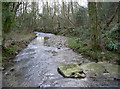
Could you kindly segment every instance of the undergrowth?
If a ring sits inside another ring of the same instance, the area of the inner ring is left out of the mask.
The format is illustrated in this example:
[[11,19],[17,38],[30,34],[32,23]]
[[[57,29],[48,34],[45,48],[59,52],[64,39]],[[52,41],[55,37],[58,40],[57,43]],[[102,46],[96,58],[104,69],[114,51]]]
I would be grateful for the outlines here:
[[84,45],[82,41],[80,42],[77,41],[78,38],[76,37],[72,37],[68,39],[68,46],[73,49],[79,53],[82,53],[93,58],[94,59],[98,61],[106,61],[104,60],[108,61],[112,62],[110,61],[114,62],[112,61],[116,62],[120,61],[120,60],[117,54],[109,51],[107,50],[102,51],[104,50],[98,50],[94,52],[91,48],[90,46],[86,45]]
[[17,45],[11,45],[3,49],[2,53],[3,59],[6,59],[14,55],[14,52],[16,52],[18,47]]

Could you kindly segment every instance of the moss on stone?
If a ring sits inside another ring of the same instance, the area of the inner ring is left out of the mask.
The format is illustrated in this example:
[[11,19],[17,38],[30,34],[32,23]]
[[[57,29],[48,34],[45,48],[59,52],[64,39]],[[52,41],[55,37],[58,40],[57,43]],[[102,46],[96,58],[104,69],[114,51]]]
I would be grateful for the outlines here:
[[109,75],[110,76],[115,78],[119,78],[117,77],[120,76],[119,72],[118,71],[118,70],[120,67],[119,65],[114,65],[107,62],[99,62],[97,63],[93,62],[89,62],[91,63],[86,63],[79,66],[76,64],[65,64],[63,65],[58,67],[60,73],[65,77],[70,78],[68,77],[75,78],[82,78],[86,77],[87,74],[95,74],[100,75],[101,74],[108,73]]
[[80,78],[85,77],[85,75],[80,67],[76,64],[65,64],[63,65],[62,65],[58,67],[58,71],[65,77],[70,78],[68,77],[73,78]]

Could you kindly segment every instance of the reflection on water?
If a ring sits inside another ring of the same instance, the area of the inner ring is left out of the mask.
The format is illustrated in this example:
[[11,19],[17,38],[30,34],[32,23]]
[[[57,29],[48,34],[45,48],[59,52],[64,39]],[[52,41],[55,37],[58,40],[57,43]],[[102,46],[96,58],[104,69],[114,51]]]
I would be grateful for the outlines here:
[[43,45],[44,45],[45,38],[43,37],[37,37],[36,40],[38,44]]

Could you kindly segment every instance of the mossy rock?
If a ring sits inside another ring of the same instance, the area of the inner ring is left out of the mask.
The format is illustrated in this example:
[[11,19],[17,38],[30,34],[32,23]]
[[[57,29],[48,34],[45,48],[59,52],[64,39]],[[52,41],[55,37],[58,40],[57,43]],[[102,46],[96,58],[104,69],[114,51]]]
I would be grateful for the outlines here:
[[76,64],[65,64],[63,65],[62,65],[58,67],[58,71],[63,77],[68,78],[82,78],[86,77],[86,76],[82,69]]
[[105,62],[98,62],[98,64],[100,64],[104,66],[106,70],[111,76],[112,77],[116,77],[120,76],[120,75],[119,71],[120,67],[119,65],[116,65]]
[[106,67],[111,63],[105,62],[98,62],[98,64],[100,64],[104,66],[105,67]]
[[90,62],[90,63],[83,64],[79,67],[81,67],[85,73],[96,74],[100,74],[104,73],[105,69],[106,68],[102,65],[94,62]]

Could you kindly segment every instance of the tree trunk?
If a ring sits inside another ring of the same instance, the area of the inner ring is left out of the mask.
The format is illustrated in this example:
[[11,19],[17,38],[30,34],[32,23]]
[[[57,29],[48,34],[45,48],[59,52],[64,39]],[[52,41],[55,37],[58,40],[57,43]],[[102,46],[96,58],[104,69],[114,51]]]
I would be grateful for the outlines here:
[[120,23],[120,1],[117,3],[119,3],[118,10],[118,23]]
[[96,2],[90,2],[88,3],[89,11],[90,24],[91,28],[91,40],[92,44],[92,48],[95,52],[97,50],[99,45],[98,44],[98,25],[97,12],[97,6]]

